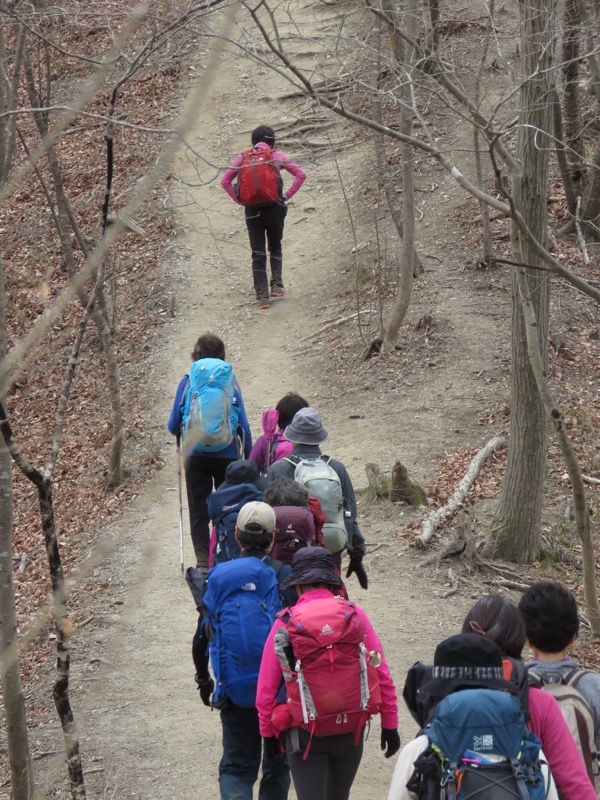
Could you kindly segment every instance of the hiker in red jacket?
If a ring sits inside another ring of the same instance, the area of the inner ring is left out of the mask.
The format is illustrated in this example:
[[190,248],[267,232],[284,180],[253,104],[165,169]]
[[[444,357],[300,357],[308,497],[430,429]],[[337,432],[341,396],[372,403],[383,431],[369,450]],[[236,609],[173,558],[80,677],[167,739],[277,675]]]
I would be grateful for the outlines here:
[[[283,297],[285,293],[282,274],[282,239],[287,208],[285,204],[299,190],[306,178],[306,173],[283,152],[275,149],[275,133],[271,127],[263,125],[253,130],[251,137],[252,149],[239,154],[221,180],[221,185],[236,203],[245,206],[245,214],[252,254],[253,281],[259,309],[269,309],[269,283],[271,297]],[[290,188],[284,191],[280,172],[283,168],[293,175],[294,180]],[[267,279],[267,248],[270,259],[271,282]],[[232,184],[237,177],[237,185]]]

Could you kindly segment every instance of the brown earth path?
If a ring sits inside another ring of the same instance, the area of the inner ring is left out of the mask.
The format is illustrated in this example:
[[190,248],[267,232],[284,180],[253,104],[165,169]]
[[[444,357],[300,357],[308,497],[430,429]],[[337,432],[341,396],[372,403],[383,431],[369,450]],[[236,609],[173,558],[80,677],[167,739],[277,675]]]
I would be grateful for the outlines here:
[[[181,230],[172,262],[168,265],[177,301],[177,317],[166,324],[145,368],[154,385],[147,415],[160,436],[168,462],[113,530],[120,542],[101,569],[109,575],[110,591],[125,606],[77,632],[73,686],[88,779],[88,797],[186,800],[193,797],[218,797],[217,766],[220,753],[219,715],[202,707],[194,686],[190,647],[197,614],[179,571],[175,444],[164,428],[177,382],[187,369],[191,347],[199,334],[209,329],[222,335],[240,382],[253,431],[260,432],[260,411],[290,389],[301,391],[320,411],[331,436],[326,449],[346,463],[357,487],[365,485],[364,463],[376,460],[386,470],[400,456],[417,479],[428,482],[445,451],[467,443],[478,446],[489,436],[476,422],[495,385],[505,380],[498,326],[508,326],[507,304],[493,307],[484,295],[476,296],[462,270],[461,233],[447,218],[442,196],[456,198],[442,175],[436,173],[437,193],[419,198],[422,215],[419,230],[427,271],[415,294],[411,322],[435,308],[439,331],[428,359],[360,364],[357,340],[351,357],[336,350],[338,329],[302,343],[302,339],[353,310],[352,296],[339,290],[352,285],[353,241],[338,176],[339,167],[352,203],[359,241],[367,244],[360,258],[373,258],[374,245],[371,213],[359,188],[372,171],[372,143],[362,130],[339,124],[333,131],[335,159],[321,136],[294,132],[312,111],[303,103],[278,100],[290,87],[279,74],[248,62],[232,51],[225,51],[206,106],[198,115],[191,144],[221,166],[247,144],[252,127],[265,122],[283,132],[280,146],[307,169],[308,181],[289,207],[284,244],[284,272],[288,295],[266,312],[257,312],[251,289],[249,258],[243,215],[219,187],[212,168],[183,155],[174,169],[190,186],[174,190]],[[435,643],[457,627],[472,598],[463,594],[443,601],[445,574],[420,571],[417,558],[397,536],[405,518],[401,508],[363,505],[362,527],[370,546],[366,561],[372,583],[366,593],[350,580],[351,596],[367,610],[382,639],[398,686],[414,660],[431,658]],[[395,762],[383,759],[379,749],[379,723],[374,721],[352,797],[385,797]],[[298,1],[293,20],[305,36],[324,37],[335,35],[337,14],[330,6]],[[405,741],[415,728],[402,708],[401,734]],[[186,565],[192,564],[185,509]],[[90,657],[105,662],[89,676]],[[200,49],[198,61],[205,64],[207,53]],[[495,373],[491,389],[483,379]],[[301,60],[312,56],[298,51]]]

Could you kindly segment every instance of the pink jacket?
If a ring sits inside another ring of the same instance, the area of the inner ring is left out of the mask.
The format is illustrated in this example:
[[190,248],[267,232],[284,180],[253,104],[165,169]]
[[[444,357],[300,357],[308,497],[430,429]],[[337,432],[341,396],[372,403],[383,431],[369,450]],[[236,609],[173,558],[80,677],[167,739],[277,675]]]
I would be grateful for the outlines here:
[[[260,732],[263,737],[271,737],[275,735],[271,723],[271,715],[276,703],[276,697],[283,680],[282,668],[274,648],[275,632],[286,624],[281,620],[277,619],[271,631],[264,647],[258,681],[256,706],[258,711]],[[364,611],[359,606],[355,607],[365,626],[365,644],[368,651],[375,650],[381,654],[382,660],[378,670],[382,702],[381,709],[381,728],[396,729],[398,725],[398,715],[396,691],[383,651],[381,643]],[[310,602],[315,599],[330,597],[330,592],[326,589],[316,589],[302,594],[298,601],[298,605]]]
[[[306,178],[306,174],[304,170],[289,159],[287,155],[281,151],[273,150],[272,153],[275,164],[278,170],[284,169],[292,174],[295,179],[290,188],[284,192],[284,199],[289,200],[300,189]],[[241,205],[238,199],[233,183],[239,172],[239,168],[244,156],[240,153],[235,159],[228,170],[225,173],[221,181],[221,185],[229,195],[236,203]],[[261,149],[268,147],[265,143],[260,142],[254,147]]]
[[529,705],[530,721],[528,726],[539,738],[557,788],[564,800],[597,800],[595,790],[588,777],[582,759],[556,700],[552,695],[538,688],[529,687]]

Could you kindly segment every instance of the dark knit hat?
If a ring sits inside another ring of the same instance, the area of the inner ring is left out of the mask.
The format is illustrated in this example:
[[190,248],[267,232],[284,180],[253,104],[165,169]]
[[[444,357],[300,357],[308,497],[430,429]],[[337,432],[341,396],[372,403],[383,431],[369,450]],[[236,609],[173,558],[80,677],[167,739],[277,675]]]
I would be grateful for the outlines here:
[[446,695],[460,688],[472,688],[477,687],[505,689],[510,685],[504,678],[502,652],[496,643],[490,639],[476,634],[458,634],[444,640],[436,648],[431,679],[419,690],[434,695]]

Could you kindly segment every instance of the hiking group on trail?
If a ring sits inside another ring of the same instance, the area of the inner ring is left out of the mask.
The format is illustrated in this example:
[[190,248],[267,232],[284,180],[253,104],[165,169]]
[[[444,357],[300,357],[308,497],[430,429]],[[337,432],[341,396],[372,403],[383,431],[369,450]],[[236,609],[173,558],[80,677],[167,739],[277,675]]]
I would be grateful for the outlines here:
[[[179,381],[168,425],[184,460],[191,533],[196,565],[185,572],[199,615],[191,646],[201,703],[220,712],[222,747],[219,774],[220,800],[251,800],[260,769],[259,800],[286,800],[292,780],[298,800],[347,800],[361,761],[364,741],[371,718],[380,715],[381,748],[388,759],[400,750],[397,695],[383,646],[365,612],[352,601],[341,574],[345,552],[349,558],[345,579],[354,575],[365,591],[370,581],[363,564],[366,544],[358,523],[358,510],[352,481],[342,462],[323,454],[321,447],[329,436],[318,413],[301,395],[290,391],[262,415],[263,432],[254,444],[240,389],[220,338],[209,332],[195,342],[189,373]],[[579,632],[578,606],[572,593],[555,582],[539,582],[525,592],[518,606],[498,593],[480,598],[466,616],[461,632],[444,639],[436,649],[432,666],[416,661],[407,674],[402,696],[421,732],[401,750],[390,784],[387,800],[557,800],[593,800],[600,797],[600,675],[581,669],[568,654]],[[527,642],[534,657],[526,664],[521,656]]]
[[[368,589],[369,578],[363,564],[366,542],[359,525],[355,491],[344,463],[321,452],[328,435],[319,414],[302,395],[290,391],[262,415],[263,432],[254,443],[241,392],[221,339],[207,332],[195,343],[189,372],[179,381],[168,425],[183,458],[195,565],[185,573],[199,611],[191,647],[201,702],[220,711],[223,753],[218,767],[221,800],[250,800],[262,766],[258,800],[287,800],[291,776],[298,800],[347,800],[362,757],[365,731],[373,715],[381,716],[381,749],[387,759],[400,749],[396,692],[382,644],[365,612],[352,602],[341,574],[345,552],[349,558],[345,579],[355,575],[361,589]],[[600,795],[600,676],[580,668],[567,654],[578,633],[579,620],[574,596],[558,584],[546,582],[532,586],[517,606],[500,595],[488,595],[472,606],[461,632],[442,641],[436,649],[433,667],[417,661],[407,674],[402,696],[421,730],[402,750],[389,787],[388,800],[466,800],[477,795],[478,800],[592,800]],[[237,204],[243,205],[252,255],[253,284],[259,309],[285,295],[282,249],[286,205],[306,180],[306,172],[275,147],[274,129],[262,124],[251,132],[251,148],[239,154],[221,179],[222,187]],[[535,658],[525,665],[521,655],[527,640]],[[293,184],[285,191],[280,171],[292,174]]]

